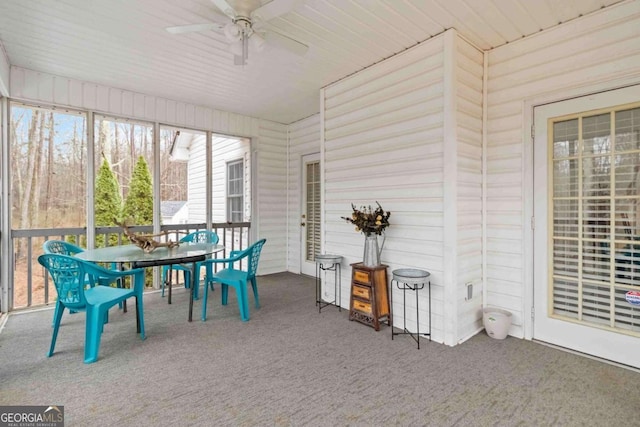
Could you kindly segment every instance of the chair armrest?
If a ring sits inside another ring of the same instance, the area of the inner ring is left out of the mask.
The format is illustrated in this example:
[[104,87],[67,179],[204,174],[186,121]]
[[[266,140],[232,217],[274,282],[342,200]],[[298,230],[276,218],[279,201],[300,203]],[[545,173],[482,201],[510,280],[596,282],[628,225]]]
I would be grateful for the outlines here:
[[[129,276],[134,276],[133,282],[135,287],[140,287],[141,292],[144,288],[145,271],[144,268],[139,268],[127,270],[110,270],[93,263],[85,263],[86,272],[96,277],[98,283],[102,284],[115,282],[119,279]],[[92,281],[96,281],[95,277]]]
[[237,261],[242,258],[234,257],[231,257],[227,258],[212,258],[205,261],[206,262],[214,264],[223,263],[228,263],[232,264],[232,263]]
[[249,252],[249,248],[244,250],[234,250],[230,252],[230,256],[227,258],[212,258],[206,261],[208,262],[217,264],[218,263],[228,263],[228,268],[232,268],[233,263],[238,261],[242,259],[247,256],[248,256]]
[[241,259],[243,257],[241,256],[233,255],[233,252],[239,252],[237,251],[233,251],[231,256],[227,258],[212,258],[207,260],[207,262],[216,263],[226,263],[230,262],[232,263],[237,261]]
[[138,268],[122,271],[115,271],[114,275],[116,279],[121,278],[128,276],[132,276],[132,281],[134,289],[141,294],[144,290],[145,284],[145,275],[146,273],[144,268]]
[[[249,254],[244,254],[242,253],[246,251],[237,250],[235,250],[230,252],[230,258],[235,259],[238,261],[245,257]],[[231,261],[228,265],[228,268],[233,268],[233,263],[235,263]]]

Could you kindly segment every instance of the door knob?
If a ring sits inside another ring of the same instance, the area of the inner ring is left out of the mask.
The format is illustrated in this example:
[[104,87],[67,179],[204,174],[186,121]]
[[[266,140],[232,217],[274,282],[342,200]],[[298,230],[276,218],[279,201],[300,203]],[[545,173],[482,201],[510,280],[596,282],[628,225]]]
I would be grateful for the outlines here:
[[303,222],[299,225],[304,226],[307,224]]

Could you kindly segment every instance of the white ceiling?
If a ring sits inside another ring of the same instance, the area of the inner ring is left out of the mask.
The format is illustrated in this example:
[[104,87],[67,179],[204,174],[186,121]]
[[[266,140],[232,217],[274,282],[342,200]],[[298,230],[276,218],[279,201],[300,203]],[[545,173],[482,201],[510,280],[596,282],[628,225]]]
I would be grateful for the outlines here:
[[[222,15],[211,0],[0,0],[0,39],[12,65],[243,114],[289,124],[319,111],[319,90],[328,84],[391,56],[450,28],[454,28],[479,48],[488,50],[616,3],[621,0],[299,0],[293,11],[269,21],[267,27],[307,44],[310,49],[303,58],[269,45],[262,53],[250,52],[248,66],[235,66],[224,35],[218,31],[173,35],[164,30],[169,26],[220,21]],[[227,0],[233,6],[258,7],[260,0]]]

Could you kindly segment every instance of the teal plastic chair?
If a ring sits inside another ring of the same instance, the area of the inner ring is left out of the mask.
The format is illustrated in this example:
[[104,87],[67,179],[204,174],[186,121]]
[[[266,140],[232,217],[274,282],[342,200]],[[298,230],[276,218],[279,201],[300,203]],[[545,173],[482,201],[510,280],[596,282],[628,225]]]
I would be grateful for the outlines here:
[[61,240],[46,240],[43,245],[43,249],[45,253],[49,253],[62,254],[66,255],[73,256],[84,251],[84,249],[71,243]]
[[[168,274],[170,269],[184,272],[184,282],[185,288],[189,288],[191,284],[191,270],[189,267],[179,264],[163,265],[161,282],[162,290],[161,294],[164,298],[165,287],[168,283]],[[185,242],[208,243],[217,244],[219,240],[218,236],[214,231],[202,230],[191,233],[180,239],[180,242]],[[213,291],[213,282],[211,281],[212,271],[211,264],[206,264],[206,262],[197,262],[195,271],[198,278],[202,267],[206,266],[205,283],[205,287],[210,285]],[[199,299],[199,282],[194,290],[194,299]]]
[[[55,285],[58,296],[52,341],[47,356],[51,357],[54,351],[60,324],[65,308],[86,312],[84,363],[94,363],[98,358],[101,335],[105,324],[108,320],[108,313],[109,309],[131,297],[136,297],[136,312],[137,330],[142,340],[145,340],[143,304],[143,294],[145,278],[144,269],[136,269],[125,271],[117,271],[105,269],[92,263],[70,256],[58,254],[43,254],[37,260],[49,273]],[[85,287],[85,279],[94,284],[99,280],[103,281],[108,280],[114,283],[128,276],[132,276],[132,289],[119,288],[107,286],[99,286]]]
[[[59,254],[71,256],[74,256],[79,253],[84,252],[84,249],[72,243],[61,240],[46,240],[43,245],[43,250],[45,254]],[[54,324],[57,316],[58,305],[56,305],[52,324]],[[108,281],[103,281],[99,280],[97,284],[102,284],[111,285]],[[76,310],[70,310],[70,313],[76,313]],[[115,271],[115,264],[111,266]],[[84,283],[88,286],[91,285],[88,283]],[[119,304],[120,308],[122,308],[122,304]],[[118,287],[121,287],[119,283],[118,282]]]
[[[51,253],[71,256],[75,256],[79,253],[84,252],[84,249],[74,244],[61,240],[46,240],[43,245],[43,250],[46,255]],[[117,270],[116,263],[111,263],[111,269]]]
[[[257,287],[256,274],[261,250],[267,239],[261,239],[253,244],[248,248],[242,251],[232,251],[229,258],[221,259],[214,259],[205,261],[210,264],[221,263],[228,263],[228,267],[217,272],[212,276],[213,280],[221,285],[221,297],[222,305],[227,305],[228,295],[228,286],[234,287],[236,292],[240,314],[242,321],[247,321],[250,319],[247,288],[250,281],[251,283],[255,301],[255,307],[260,309],[259,297]],[[202,305],[202,321],[206,320],[207,303],[208,295],[208,287],[205,287],[204,295]],[[246,258],[246,270],[240,270],[235,268],[235,263],[239,263]]]

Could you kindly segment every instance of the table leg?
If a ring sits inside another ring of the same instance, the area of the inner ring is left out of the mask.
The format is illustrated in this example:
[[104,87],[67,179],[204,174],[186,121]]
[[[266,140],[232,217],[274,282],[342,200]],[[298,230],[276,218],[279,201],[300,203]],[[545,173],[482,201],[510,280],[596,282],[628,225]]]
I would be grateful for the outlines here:
[[[391,282],[391,291],[389,295],[390,301],[390,312],[389,316],[392,333],[392,341],[395,335],[410,335],[417,343],[417,348],[420,349],[420,336],[428,336],[431,342],[431,300],[430,281],[429,284],[429,334],[420,334],[419,319],[419,298],[418,291],[424,288],[425,284],[423,283],[412,284],[408,283],[404,283],[393,280]],[[393,331],[393,295],[394,281],[398,290],[402,290],[403,296],[403,303],[402,301],[403,309],[403,332],[399,332],[397,333]],[[409,331],[406,326],[406,291],[409,290],[415,293],[416,305],[416,332],[414,333]],[[402,283],[402,287],[399,285]]]
[[432,327],[431,328],[432,323],[431,298],[431,284],[429,280],[428,285],[428,289],[429,309],[429,341],[431,341],[431,337]]
[[391,330],[392,336],[392,340],[394,339],[393,324],[393,289],[394,281],[393,279],[390,283],[390,287],[389,294],[390,302],[389,309],[390,307],[389,320],[389,325]]
[[[335,262],[329,267],[325,266],[325,264],[320,262],[316,262],[316,275],[315,279],[316,289],[316,305],[320,314],[322,309],[330,305],[336,306],[341,313],[341,267],[340,263]],[[324,272],[325,283],[326,281],[326,271],[334,271],[334,302],[326,302],[322,300],[322,280],[321,276]]]
[[173,272],[172,265],[169,266],[168,274],[165,285],[166,286],[168,287],[168,304],[172,304],[172,280]]
[[414,291],[416,295],[416,328],[417,334],[416,332],[417,338],[417,348],[420,349],[420,341],[419,322],[419,318],[418,297],[418,289],[416,284],[414,290]]
[[337,302],[338,307],[340,312],[341,312],[341,265],[339,264],[334,264],[334,295],[337,295],[337,300],[334,296],[334,301]]
[[199,283],[199,279],[200,278],[196,279],[196,262],[193,262],[192,267],[192,273],[191,271],[192,280],[190,292],[189,313],[188,317],[188,321],[192,323],[192,314],[193,308],[194,294],[196,283],[200,284]]
[[406,284],[403,284],[403,289],[402,287],[403,293],[403,330],[406,334],[407,331],[406,324],[406,288],[407,290]]
[[[123,288],[126,286],[124,282],[124,278],[120,278],[119,280],[118,278],[118,287]],[[124,313],[128,312],[127,311],[127,302],[125,299],[122,303],[122,308]],[[120,271],[124,271],[124,263],[118,263],[118,268]],[[133,280],[131,286],[133,287]]]
[[[316,293],[316,307],[319,305],[320,301],[321,293],[320,288],[321,290],[320,271],[320,265],[317,261],[316,264],[316,275],[315,279]],[[319,308],[319,313],[321,312],[321,308]]]

